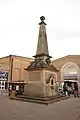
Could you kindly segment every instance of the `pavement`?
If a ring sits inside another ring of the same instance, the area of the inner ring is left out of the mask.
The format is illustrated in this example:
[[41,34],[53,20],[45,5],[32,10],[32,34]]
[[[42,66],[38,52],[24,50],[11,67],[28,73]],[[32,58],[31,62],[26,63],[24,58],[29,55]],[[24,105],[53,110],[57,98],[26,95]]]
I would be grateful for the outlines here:
[[0,97],[0,120],[80,120],[80,98],[76,98],[72,97],[68,99],[62,100],[58,102],[57,102],[47,105],[40,104],[34,103],[25,102],[21,101],[11,100],[7,97]]

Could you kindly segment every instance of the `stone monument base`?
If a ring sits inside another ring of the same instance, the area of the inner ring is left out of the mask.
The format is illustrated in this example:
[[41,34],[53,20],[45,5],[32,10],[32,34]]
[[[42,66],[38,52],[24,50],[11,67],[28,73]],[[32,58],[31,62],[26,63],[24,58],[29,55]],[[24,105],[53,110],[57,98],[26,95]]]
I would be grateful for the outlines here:
[[26,92],[25,90],[24,95],[30,96],[34,97],[32,96],[37,97],[44,97],[44,86],[40,84],[34,83],[29,83],[25,85],[26,89]]
[[61,100],[68,99],[70,97],[66,96],[61,96],[59,95],[51,97],[44,97],[46,98],[40,97],[32,97],[24,95],[20,96],[22,95],[20,95],[15,98],[13,99],[18,100],[27,102],[31,102],[35,103],[48,105],[48,104],[60,101]]

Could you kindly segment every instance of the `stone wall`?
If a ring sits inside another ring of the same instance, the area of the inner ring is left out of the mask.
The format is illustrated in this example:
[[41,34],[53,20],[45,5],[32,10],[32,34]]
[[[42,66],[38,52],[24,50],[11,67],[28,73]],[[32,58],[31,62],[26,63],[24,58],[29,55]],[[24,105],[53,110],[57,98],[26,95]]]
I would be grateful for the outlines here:
[[34,72],[36,71],[32,72],[30,72],[29,75],[29,80],[32,81],[41,81],[41,72],[39,71]]
[[13,59],[13,63],[12,76],[12,81],[23,81],[27,82],[28,78],[28,75],[27,70],[24,69],[26,68],[31,64],[29,63],[33,60],[31,59],[25,58],[12,56],[11,59]]
[[57,74],[57,78],[60,83],[61,81],[61,70],[62,66],[69,62],[76,63],[80,68],[80,55],[69,55],[64,57],[63,57],[52,61],[52,63],[59,71]]
[[39,70],[41,71],[29,71],[28,76],[28,80],[26,84],[25,93],[27,95],[32,96],[36,96],[41,97],[39,96],[43,97],[44,95],[44,87],[42,79],[43,73],[43,71]]
[[[45,97],[48,96],[52,96],[52,92],[50,84],[50,80],[49,83],[46,83],[47,80],[49,80],[51,75],[54,75],[54,79],[56,83],[57,79],[57,75],[56,72],[48,70],[43,70],[43,74],[44,86],[44,91]],[[55,90],[54,93],[55,96],[57,94]]]
[[42,84],[38,83],[27,83],[26,85],[26,89],[25,94],[29,96],[43,97],[44,97],[44,86]]

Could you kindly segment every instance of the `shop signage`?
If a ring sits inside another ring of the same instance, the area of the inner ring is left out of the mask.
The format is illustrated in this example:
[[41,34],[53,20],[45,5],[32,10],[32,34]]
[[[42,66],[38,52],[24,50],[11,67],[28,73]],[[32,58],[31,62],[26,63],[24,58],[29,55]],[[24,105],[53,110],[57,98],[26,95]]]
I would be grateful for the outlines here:
[[8,80],[8,72],[6,71],[0,71],[0,80]]

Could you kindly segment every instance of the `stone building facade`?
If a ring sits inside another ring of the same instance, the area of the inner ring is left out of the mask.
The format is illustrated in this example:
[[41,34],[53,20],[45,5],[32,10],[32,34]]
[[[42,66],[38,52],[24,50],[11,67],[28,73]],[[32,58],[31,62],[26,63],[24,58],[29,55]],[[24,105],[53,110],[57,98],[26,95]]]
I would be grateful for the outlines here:
[[76,81],[75,80],[79,82],[80,82],[80,55],[69,55],[64,57],[63,57],[52,61],[52,65],[53,63],[54,65],[59,71],[57,74],[57,80],[60,82],[64,82],[62,81],[68,80],[68,82],[71,78],[72,81]]
[[[28,67],[33,60],[34,62],[34,59],[32,58],[23,57],[19,56],[11,55],[6,57],[0,58],[0,92],[1,90],[3,95],[4,93],[3,91],[7,92],[6,91],[8,88],[9,83],[22,84],[24,83],[24,86],[26,82],[27,83],[29,75],[28,74],[27,70],[25,70],[27,66]],[[70,76],[71,74],[72,78],[72,81],[76,81],[75,80],[80,82],[80,55],[70,55],[63,57],[52,61],[52,62],[50,63],[56,67],[58,71],[56,73],[57,76],[55,77],[57,78],[56,81],[60,83],[64,81],[65,81],[65,77],[64,79],[65,76]],[[2,74],[6,73],[7,73],[8,76],[5,79],[5,76],[4,78]],[[45,76],[47,77],[49,73],[49,71],[45,71]],[[68,78],[67,80],[70,81]],[[25,86],[24,89],[25,91]],[[7,82],[7,86],[6,84]],[[1,95],[1,91],[0,93]],[[47,90],[47,87],[46,88]]]
[[[18,84],[20,83],[21,84],[25,83],[23,84],[25,84],[27,80],[28,74],[27,76],[27,71],[24,69],[29,66],[30,62],[34,60],[31,58],[24,57],[12,55],[10,55],[2,58],[0,58],[0,94],[5,93],[6,93],[9,88],[9,84],[11,83],[15,84],[13,83]],[[6,75],[7,73],[7,77]]]

